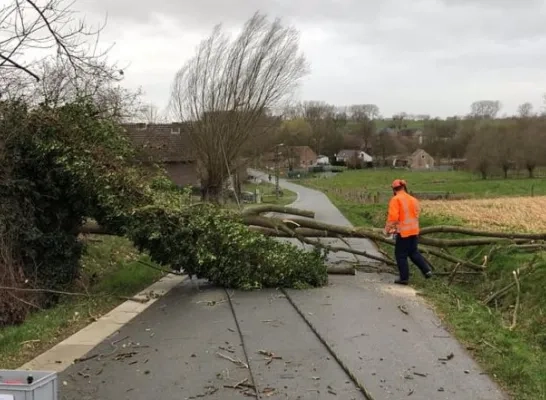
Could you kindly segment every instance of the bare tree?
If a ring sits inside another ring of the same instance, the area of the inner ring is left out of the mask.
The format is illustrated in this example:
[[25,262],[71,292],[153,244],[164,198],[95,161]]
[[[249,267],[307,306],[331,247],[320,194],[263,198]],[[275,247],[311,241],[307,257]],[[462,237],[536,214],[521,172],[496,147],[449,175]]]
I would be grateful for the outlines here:
[[504,123],[493,128],[496,132],[494,134],[495,138],[491,143],[491,147],[490,152],[492,152],[496,162],[503,172],[504,179],[508,179],[508,172],[516,167],[516,158],[517,152],[514,150],[518,148],[517,132],[513,124]]
[[375,132],[375,124],[373,118],[377,113],[371,115],[369,105],[352,105],[350,108],[350,116],[353,123],[353,128],[351,133],[360,138],[361,140],[361,145],[365,151],[370,151],[371,145],[371,140]]
[[476,172],[480,173],[481,177],[486,180],[497,161],[497,155],[491,148],[492,144],[498,141],[496,128],[490,124],[486,124],[481,126],[479,130],[472,136],[468,145],[466,153],[467,163],[470,168]]
[[475,118],[494,119],[498,114],[502,107],[500,101],[496,100],[481,100],[475,102],[471,104],[471,117]]
[[[65,0],[11,0],[0,9],[0,93],[7,93],[25,86],[24,80],[29,78],[35,81],[40,81],[43,77],[42,62],[47,59],[63,64],[66,69],[71,68],[74,75],[82,76],[91,74],[96,77],[109,80],[120,79],[124,72],[106,62],[106,56],[109,49],[101,50],[97,46],[99,35],[103,26],[93,29],[89,28],[83,21],[77,19],[75,11],[71,9],[72,3]],[[31,59],[30,52],[41,56],[35,59]]]
[[148,124],[166,123],[166,119],[160,112],[158,107],[152,103],[147,104],[143,105],[139,108],[139,119]]
[[349,115],[351,119],[357,120],[361,120],[365,118],[371,120],[376,120],[379,116],[379,109],[377,105],[373,104],[357,104],[349,106]]
[[29,104],[44,103],[54,108],[76,100],[87,100],[93,102],[97,107],[98,116],[110,118],[120,122],[133,120],[139,115],[141,106],[140,99],[142,94],[141,90],[129,90],[120,86],[116,79],[101,73],[96,74],[90,70],[85,74],[81,74],[57,59],[44,60],[35,70],[43,77],[40,81],[29,84],[23,90],[16,94],[16,97],[24,96]]
[[392,125],[391,123],[392,128],[400,130],[401,129],[407,126],[406,120],[407,118],[407,113],[405,112],[401,112],[394,115],[393,114],[392,121]]
[[304,119],[308,122],[311,127],[312,135],[312,140],[311,145],[317,154],[321,154],[325,152],[325,145],[327,142],[329,137],[335,135],[337,132],[336,117],[336,108],[335,106],[322,101],[306,101],[301,104],[301,107]]
[[518,141],[518,145],[513,148],[517,150],[518,164],[527,170],[529,178],[533,178],[536,167],[540,165],[545,165],[546,145],[546,134],[544,121],[540,120],[529,120],[529,122],[523,125],[520,125],[520,136]]
[[358,118],[366,117],[371,120],[375,120],[375,119],[379,118],[380,114],[378,105],[372,104],[359,104],[357,105],[353,105],[349,107],[349,112],[354,119],[356,113],[357,116],[358,114]]
[[527,118],[533,115],[533,106],[529,101],[518,106],[518,115],[522,118]]
[[171,98],[171,109],[178,120],[186,122],[189,137],[202,170],[202,180],[203,198],[218,201],[225,180],[233,170],[238,170],[241,151],[261,124],[266,125],[269,118],[266,114],[268,109],[280,109],[308,70],[304,56],[300,53],[298,32],[292,27],[285,27],[278,18],[270,23],[265,15],[256,12],[246,23],[240,34],[232,42],[221,30],[221,26],[215,27],[211,36],[200,43],[196,55],[179,70],[174,79]]

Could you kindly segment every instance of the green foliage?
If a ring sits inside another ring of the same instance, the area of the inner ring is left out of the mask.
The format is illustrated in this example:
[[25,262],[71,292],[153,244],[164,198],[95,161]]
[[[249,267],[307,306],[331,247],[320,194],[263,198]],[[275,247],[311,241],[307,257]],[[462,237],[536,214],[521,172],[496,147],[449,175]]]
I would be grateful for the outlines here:
[[[38,287],[57,288],[70,284],[78,276],[83,247],[77,236],[86,218],[92,218],[110,232],[127,236],[143,251],[147,251],[156,262],[206,278],[219,285],[245,289],[276,286],[298,287],[323,285],[328,277],[321,252],[306,253],[289,244],[283,244],[251,232],[238,219],[238,215],[212,207],[190,207],[191,190],[178,188],[156,167],[138,165],[132,148],[116,123],[99,117],[94,106],[84,101],[55,108],[41,106],[33,110],[20,103],[4,103],[2,109],[0,147],[3,179],[0,183],[2,211],[0,225],[2,236],[9,236],[18,259],[22,263],[26,278]],[[9,268],[0,261],[0,267]]]
[[249,231],[247,226],[238,221],[237,215],[226,210],[222,210],[210,205],[202,205],[198,208],[168,209],[160,207],[147,207],[137,210],[134,215],[134,225],[129,235],[139,249],[148,251],[154,261],[178,269],[183,268],[188,274],[207,279],[217,284],[231,288],[248,289],[267,287],[292,287],[297,288],[324,285],[327,281],[326,267],[324,263],[324,255],[320,251],[304,252],[290,244],[277,241]]

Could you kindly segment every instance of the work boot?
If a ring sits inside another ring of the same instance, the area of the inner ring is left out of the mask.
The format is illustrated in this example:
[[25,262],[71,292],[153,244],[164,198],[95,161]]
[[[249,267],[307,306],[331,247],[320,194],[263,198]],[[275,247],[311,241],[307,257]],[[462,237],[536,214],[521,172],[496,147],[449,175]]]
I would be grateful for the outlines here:
[[408,285],[408,280],[406,280],[397,279],[393,282],[396,284],[403,285]]
[[428,279],[432,278],[433,274],[432,271],[427,271],[429,272],[425,273],[425,278]]

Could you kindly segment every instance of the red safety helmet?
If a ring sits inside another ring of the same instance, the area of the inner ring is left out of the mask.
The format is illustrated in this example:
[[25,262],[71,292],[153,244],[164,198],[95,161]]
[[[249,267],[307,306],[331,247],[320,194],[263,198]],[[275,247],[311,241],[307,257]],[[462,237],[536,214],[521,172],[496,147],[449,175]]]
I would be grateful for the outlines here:
[[394,189],[401,187],[406,186],[406,181],[401,179],[396,179],[392,182],[391,187]]

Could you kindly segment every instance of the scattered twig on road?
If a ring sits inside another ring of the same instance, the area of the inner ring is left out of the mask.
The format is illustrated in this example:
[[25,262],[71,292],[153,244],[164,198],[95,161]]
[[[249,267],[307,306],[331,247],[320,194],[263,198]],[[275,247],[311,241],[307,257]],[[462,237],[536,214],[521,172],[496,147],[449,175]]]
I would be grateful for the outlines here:
[[233,358],[224,354],[220,353],[221,352],[216,352],[216,354],[220,357],[230,361],[235,364],[245,368],[247,369],[249,368],[248,364],[237,358]]
[[438,358],[438,360],[443,361],[448,361],[454,358],[454,353],[451,353],[449,354],[445,357]]
[[409,315],[409,313],[405,305],[398,305],[399,310],[403,313],[407,315]]
[[248,381],[248,378],[244,378],[244,379],[237,383],[233,385],[224,385],[225,388],[230,388],[237,389],[242,386],[242,385]]

